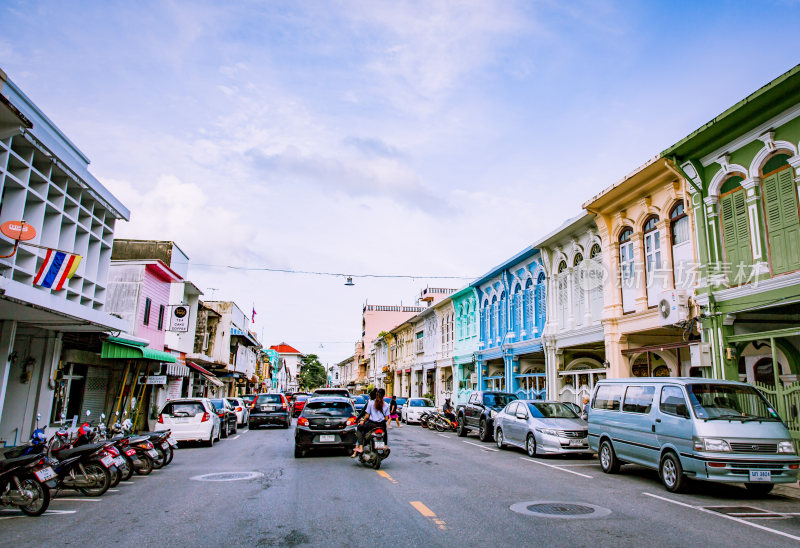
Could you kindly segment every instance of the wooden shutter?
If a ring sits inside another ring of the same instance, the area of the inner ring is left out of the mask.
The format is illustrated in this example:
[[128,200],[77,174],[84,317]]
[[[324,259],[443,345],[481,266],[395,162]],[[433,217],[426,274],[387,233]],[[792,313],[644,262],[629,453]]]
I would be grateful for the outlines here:
[[797,197],[791,169],[785,169],[763,180],[763,187],[765,214],[767,226],[771,265],[773,274],[778,274],[800,269],[800,255],[796,252],[800,247],[800,219],[798,215]]
[[725,260],[729,269],[728,273],[730,282],[736,281],[740,283],[746,281],[750,273],[748,269],[743,272],[739,272],[739,265],[752,265],[752,253],[746,201],[744,190],[740,190],[721,198],[721,215]]

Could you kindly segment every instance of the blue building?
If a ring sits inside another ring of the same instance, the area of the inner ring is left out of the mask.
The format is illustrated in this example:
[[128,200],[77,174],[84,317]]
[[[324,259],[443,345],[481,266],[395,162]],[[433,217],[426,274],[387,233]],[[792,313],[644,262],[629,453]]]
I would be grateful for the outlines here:
[[528,247],[473,282],[471,286],[476,290],[480,314],[479,339],[475,359],[479,387],[484,390],[502,390],[515,393],[522,398],[543,399],[547,396],[545,358],[542,336],[545,323],[546,293],[546,276],[539,249]]

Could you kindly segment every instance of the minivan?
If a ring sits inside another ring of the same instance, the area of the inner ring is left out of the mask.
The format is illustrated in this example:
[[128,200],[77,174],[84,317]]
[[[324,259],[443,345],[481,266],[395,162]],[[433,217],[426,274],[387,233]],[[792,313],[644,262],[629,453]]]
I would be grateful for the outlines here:
[[657,470],[667,491],[678,492],[685,486],[687,478],[719,482],[742,483],[755,495],[767,495],[775,484],[797,482],[800,459],[796,454],[789,432],[772,406],[758,390],[746,383],[698,378],[633,378],[600,380],[595,387],[588,416],[589,446],[598,453],[602,471],[615,474],[623,463],[633,463]]

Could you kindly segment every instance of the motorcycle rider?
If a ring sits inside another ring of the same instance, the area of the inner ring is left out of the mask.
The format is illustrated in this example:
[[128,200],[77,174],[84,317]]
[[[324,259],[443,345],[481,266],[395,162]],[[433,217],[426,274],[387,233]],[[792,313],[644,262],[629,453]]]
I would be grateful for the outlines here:
[[455,421],[456,417],[453,411],[453,407],[450,398],[447,398],[444,403],[442,409],[444,414],[447,419],[451,421]]
[[[370,399],[368,403],[361,412],[358,418],[360,421],[364,416],[368,417],[365,421],[361,422],[357,428],[357,444],[351,457],[355,457],[363,451],[364,436],[372,430],[379,427],[386,429],[386,420],[389,415],[389,405],[384,399],[385,393],[384,389],[374,390],[370,392]],[[388,439],[386,441],[388,445]]]

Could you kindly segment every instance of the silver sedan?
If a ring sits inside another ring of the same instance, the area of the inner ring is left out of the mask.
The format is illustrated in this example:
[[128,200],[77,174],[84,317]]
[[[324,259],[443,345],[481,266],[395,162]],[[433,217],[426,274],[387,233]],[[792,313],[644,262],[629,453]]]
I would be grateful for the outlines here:
[[526,450],[529,456],[548,454],[591,454],[592,452],[588,445],[588,423],[580,418],[575,412],[562,402],[533,400],[517,400],[508,404],[494,419],[494,435],[498,448],[503,448],[507,445],[517,446]]

